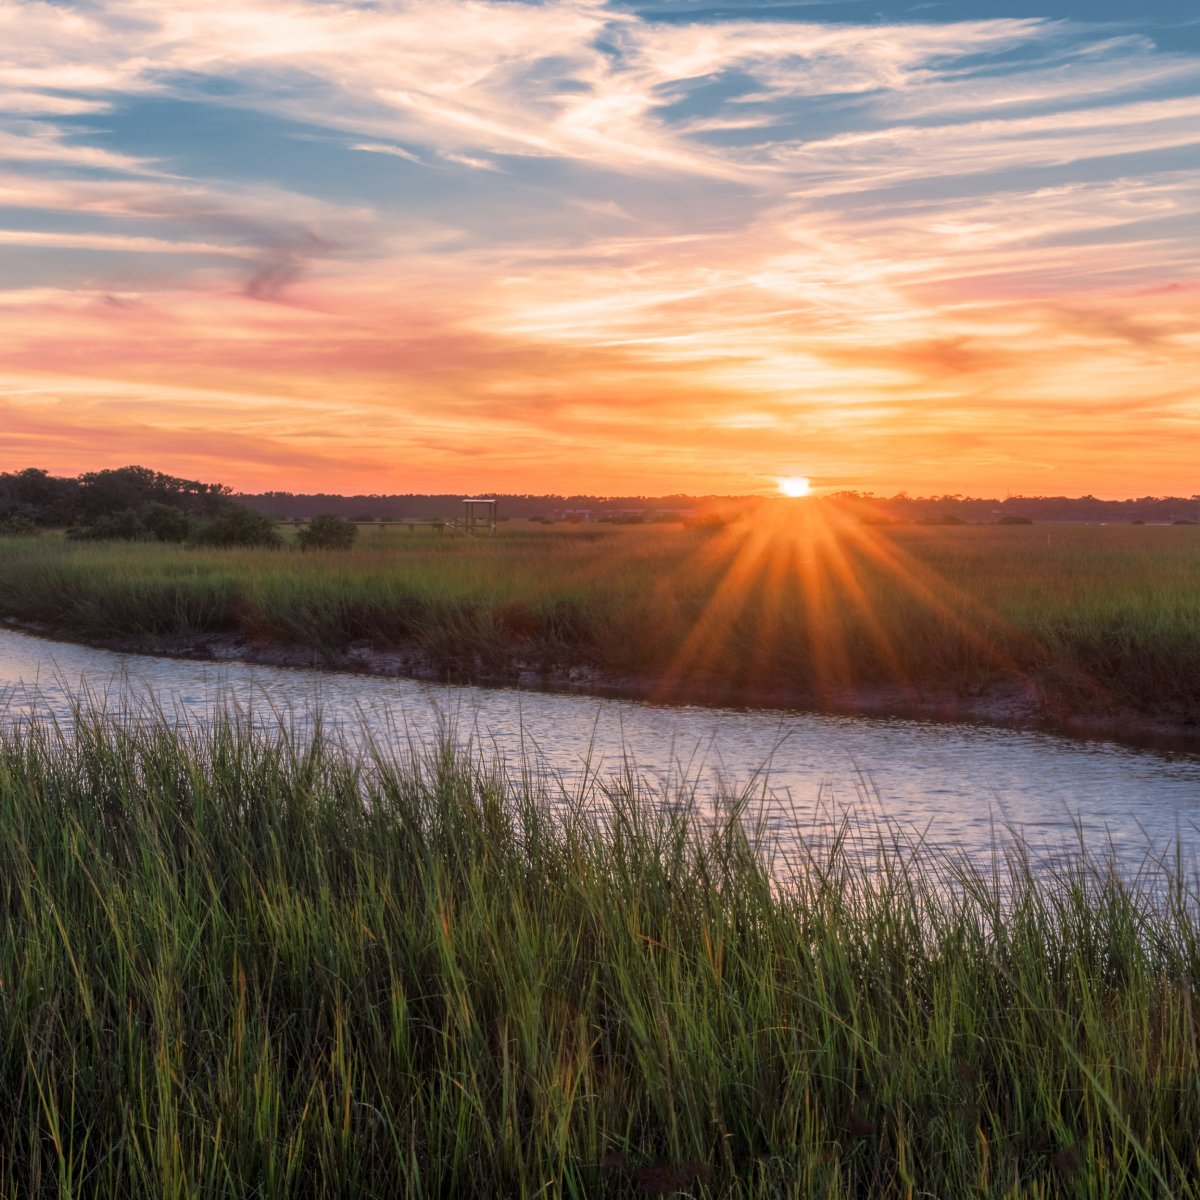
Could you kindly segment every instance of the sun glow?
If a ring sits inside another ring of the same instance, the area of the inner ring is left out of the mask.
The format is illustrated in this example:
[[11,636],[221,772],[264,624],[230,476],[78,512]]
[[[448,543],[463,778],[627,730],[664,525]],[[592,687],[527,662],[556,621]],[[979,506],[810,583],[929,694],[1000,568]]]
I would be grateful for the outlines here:
[[[717,582],[686,637],[660,672],[653,696],[662,701],[688,696],[695,686],[715,677],[721,662],[734,655],[744,662],[748,678],[803,677],[818,706],[839,707],[855,697],[865,670],[899,688],[898,694],[918,695],[910,646],[913,614],[941,629],[965,658],[989,670],[1008,673],[1017,669],[996,629],[1013,638],[1020,636],[984,602],[958,586],[905,547],[904,542],[863,522],[864,511],[854,503],[830,496],[819,503],[791,506],[766,498],[746,515],[750,519],[696,545],[688,567]],[[674,594],[675,583],[663,580],[659,589],[664,601]]]
[[810,483],[807,477],[792,476],[781,478],[777,480],[779,491],[785,496],[796,498],[806,496],[810,493]]

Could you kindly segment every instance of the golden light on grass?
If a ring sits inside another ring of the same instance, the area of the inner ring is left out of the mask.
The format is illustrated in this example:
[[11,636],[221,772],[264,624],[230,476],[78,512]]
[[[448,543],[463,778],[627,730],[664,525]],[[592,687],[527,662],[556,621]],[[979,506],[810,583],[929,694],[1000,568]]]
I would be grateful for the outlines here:
[[785,496],[795,498],[807,496],[810,492],[810,483],[808,477],[796,476],[780,477],[777,482],[780,493]]
[[[685,693],[697,682],[719,678],[723,664],[738,663],[742,678],[752,680],[777,677],[784,659],[820,705],[842,704],[861,686],[883,684],[909,693],[926,672],[929,650],[914,651],[913,631],[917,626],[937,628],[937,642],[955,646],[970,671],[1012,672],[1037,649],[1027,633],[1006,621],[987,600],[958,585],[919,553],[921,538],[915,548],[886,529],[864,523],[859,507],[833,497],[794,506],[767,499],[719,537],[707,538],[683,570],[688,574],[709,580],[708,591],[688,630],[659,674],[655,697],[663,701]],[[676,579],[663,588],[662,607],[679,586]]]

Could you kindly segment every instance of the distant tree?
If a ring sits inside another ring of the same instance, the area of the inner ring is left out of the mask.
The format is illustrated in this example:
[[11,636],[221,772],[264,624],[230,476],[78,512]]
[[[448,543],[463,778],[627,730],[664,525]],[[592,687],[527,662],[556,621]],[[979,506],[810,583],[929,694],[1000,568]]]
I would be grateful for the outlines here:
[[1000,517],[997,524],[1002,525],[1031,525],[1034,523],[1032,519],[1028,517],[1016,515],[1008,515]]
[[226,502],[231,490],[220,484],[210,484],[174,477],[139,465],[86,473],[79,477],[79,503],[84,520],[138,508],[152,502],[205,515],[215,515]]
[[358,532],[356,524],[331,514],[325,513],[314,516],[307,526],[298,532],[297,541],[303,550],[322,549],[348,549],[355,541]]
[[244,547],[248,546],[275,547],[282,545],[282,539],[273,519],[239,505],[230,505],[210,521],[199,528],[193,536],[193,540],[202,545],[221,547]]
[[0,517],[22,517],[42,525],[67,524],[74,518],[79,484],[74,480],[52,477],[44,469],[28,468],[15,473],[0,473]]

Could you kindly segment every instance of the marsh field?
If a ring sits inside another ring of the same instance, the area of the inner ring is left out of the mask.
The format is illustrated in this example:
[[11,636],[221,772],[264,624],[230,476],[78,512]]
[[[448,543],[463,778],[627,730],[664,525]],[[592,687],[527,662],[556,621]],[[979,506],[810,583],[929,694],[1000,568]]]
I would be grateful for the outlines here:
[[[16,1197],[743,1197],[747,1200],[1200,1196],[1200,876],[1184,842],[1132,864],[1080,835],[1074,852],[1046,857],[1016,831],[998,830],[991,853],[951,849],[853,818],[808,835],[797,818],[784,856],[758,815],[754,783],[711,800],[686,784],[657,788],[632,769],[564,784],[450,741],[335,741],[315,713],[301,725],[257,723],[218,705],[201,720],[105,702],[53,720],[14,707],[0,725],[0,1194]],[[717,529],[503,525],[494,540],[366,525],[351,551],[228,550],[70,541],[53,534],[0,541],[0,614],[63,637],[171,650],[210,638],[313,649],[333,663],[351,646],[416,648],[450,677],[584,666],[598,679],[648,680],[665,700],[698,691],[733,697],[765,684],[808,700],[870,683],[974,689],[1020,678],[1067,707],[1117,706],[1193,719],[1200,708],[1200,529],[1184,527],[869,527],[811,509],[805,520],[747,522]]]
[[990,689],[1018,685],[1048,714],[1135,712],[1190,726],[1200,717],[1200,527],[1066,525],[932,527],[863,525],[826,506],[811,504],[718,528],[502,525],[494,538],[469,538],[398,526],[363,526],[349,551],[218,550],[145,543],[73,543],[56,536],[0,540],[0,615],[65,637],[169,652],[220,637],[266,646],[307,648],[336,665],[350,648],[408,653],[432,676],[460,680],[584,680],[628,686],[657,699],[732,702],[759,699],[819,707],[873,688],[983,695]]

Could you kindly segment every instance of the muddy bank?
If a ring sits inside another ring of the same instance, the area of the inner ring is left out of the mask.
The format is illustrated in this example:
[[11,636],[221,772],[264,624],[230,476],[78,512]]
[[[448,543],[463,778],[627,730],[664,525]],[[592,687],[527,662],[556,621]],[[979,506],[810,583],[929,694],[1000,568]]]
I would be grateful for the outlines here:
[[866,684],[821,689],[778,683],[750,687],[709,680],[675,680],[606,672],[589,664],[547,664],[522,659],[518,653],[499,665],[465,657],[453,660],[436,658],[417,646],[380,647],[360,642],[339,650],[286,645],[223,634],[81,638],[45,624],[2,618],[0,625],[50,639],[77,643],[116,652],[214,662],[229,662],[408,678],[454,684],[518,687],[530,690],[590,694],[669,704],[799,710],[847,715],[886,716],[1044,730],[1135,745],[1192,750],[1200,748],[1200,725],[1185,717],[1143,712],[1110,702],[1095,688],[1095,704],[1070,709],[1047,694],[1035,679],[1025,676],[996,677],[983,683]]

